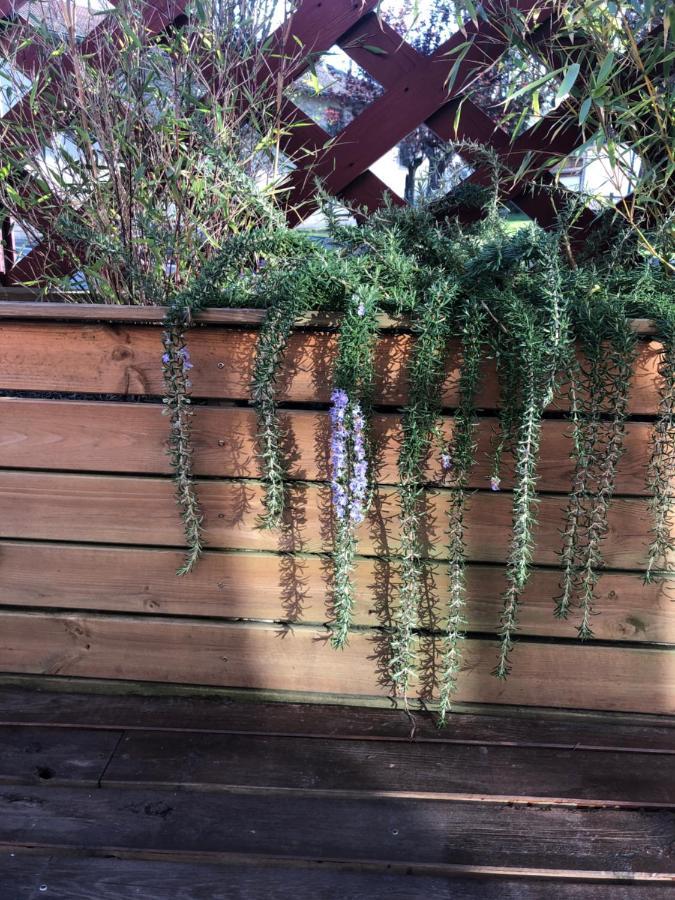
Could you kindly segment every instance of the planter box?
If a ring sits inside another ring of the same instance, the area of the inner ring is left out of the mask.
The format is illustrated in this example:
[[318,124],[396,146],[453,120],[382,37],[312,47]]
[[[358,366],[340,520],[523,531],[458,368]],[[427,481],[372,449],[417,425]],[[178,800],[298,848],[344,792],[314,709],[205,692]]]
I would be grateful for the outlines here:
[[[166,454],[167,419],[161,415],[162,310],[26,303],[0,303],[0,391],[54,393],[53,400],[29,395],[0,398],[0,670],[4,672],[260,689],[346,697],[352,702],[388,694],[376,673],[396,565],[385,560],[397,553],[396,465],[400,420],[397,410],[406,396],[406,363],[413,338],[400,323],[388,322],[378,347],[378,413],[375,419],[381,488],[359,543],[357,628],[342,653],[327,646],[331,543],[328,479],[328,402],[336,338],[329,319],[308,319],[292,338],[280,384],[289,439],[292,485],[286,528],[277,534],[256,529],[262,496],[255,442],[255,415],[247,403],[260,314],[241,311],[208,311],[187,337],[193,358],[195,463],[209,549],[193,574],[177,579],[183,536]],[[504,683],[491,676],[511,514],[508,476],[499,495],[490,493],[488,465],[479,459],[468,517],[470,631],[458,701],[674,714],[675,710],[675,580],[642,585],[650,524],[645,486],[652,418],[657,408],[658,345],[650,339],[647,323],[635,323],[642,336],[632,392],[630,421],[605,548],[607,570],[600,580],[594,643],[577,643],[575,618],[559,623],[552,615],[562,520],[571,473],[568,425],[554,410],[544,424],[535,569],[524,603],[512,677]],[[429,489],[430,598],[443,611],[446,488]],[[497,403],[494,375],[487,371],[481,396],[480,444],[488,447]],[[456,401],[456,372],[451,359],[442,398],[449,410]],[[430,481],[441,473],[431,464]]]

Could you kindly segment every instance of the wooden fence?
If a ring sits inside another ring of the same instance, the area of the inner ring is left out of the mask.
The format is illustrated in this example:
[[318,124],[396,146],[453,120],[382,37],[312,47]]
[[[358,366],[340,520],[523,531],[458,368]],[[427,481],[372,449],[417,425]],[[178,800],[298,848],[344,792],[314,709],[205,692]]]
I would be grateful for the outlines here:
[[[391,321],[378,345],[378,412],[374,423],[380,463],[378,500],[360,535],[356,621],[347,650],[337,652],[328,647],[326,623],[330,598],[330,505],[327,484],[327,406],[336,339],[328,319],[306,320],[291,341],[281,382],[293,482],[286,528],[279,533],[256,529],[262,494],[255,439],[255,414],[247,402],[260,314],[246,311],[208,311],[189,335],[194,371],[196,467],[209,549],[192,575],[176,578],[183,538],[166,451],[168,421],[162,415],[161,310],[30,303],[0,303],[0,391],[13,393],[0,399],[0,662],[1,672],[251,688],[364,698],[388,693],[378,675],[396,570],[397,533],[396,464],[400,419],[397,410],[406,395],[406,363],[413,336]],[[491,676],[511,510],[508,478],[501,493],[490,493],[487,464],[480,460],[473,474],[469,521],[469,637],[458,696],[464,702],[675,713],[675,581],[642,585],[650,520],[644,486],[651,426],[657,403],[656,367],[659,353],[644,323],[636,323],[643,336],[631,397],[631,418],[605,548],[608,570],[600,580],[594,643],[577,643],[574,618],[560,623],[552,615],[563,512],[571,476],[568,425],[554,410],[544,424],[535,571],[523,605],[521,634],[510,679],[504,683]],[[433,558],[429,600],[443,610],[446,488],[429,489],[428,554]],[[495,381],[488,372],[481,398],[480,445],[487,447],[497,404]],[[443,398],[450,432],[458,375],[450,363]],[[432,661],[433,638],[427,638],[422,655]]]

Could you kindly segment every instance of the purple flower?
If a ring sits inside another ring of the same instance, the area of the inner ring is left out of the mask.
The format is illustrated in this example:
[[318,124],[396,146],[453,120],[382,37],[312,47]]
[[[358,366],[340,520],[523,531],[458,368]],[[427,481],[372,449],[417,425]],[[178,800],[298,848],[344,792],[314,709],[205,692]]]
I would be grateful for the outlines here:
[[332,392],[332,405],[330,415],[332,429],[330,453],[332,498],[336,516],[343,521],[348,511],[350,523],[357,525],[364,520],[364,510],[368,484],[367,476],[368,470],[364,441],[365,420],[360,405],[356,402],[350,403],[347,393],[339,388]]
[[356,507],[352,504],[350,511],[350,518],[353,524],[357,525],[361,524],[364,520],[364,516],[363,511],[360,507]]
[[187,371],[193,368],[193,364],[192,364],[189,350],[186,346],[181,348],[178,352],[178,356],[182,363],[183,370]]
[[163,364],[168,365],[170,362],[170,356],[168,353],[164,353],[166,354],[163,354],[162,359]]
[[493,492],[497,492],[500,491],[500,484],[501,480],[498,476],[494,475],[490,477],[490,487]]
[[335,389],[332,393],[331,397],[331,401],[335,409],[344,409],[347,407],[349,400],[347,393],[341,389]]
[[441,455],[441,465],[444,472],[448,472],[452,467],[453,464],[451,455],[447,452],[442,454]]
[[357,307],[357,315],[360,317],[364,317],[366,312],[366,308],[364,302],[360,301]]

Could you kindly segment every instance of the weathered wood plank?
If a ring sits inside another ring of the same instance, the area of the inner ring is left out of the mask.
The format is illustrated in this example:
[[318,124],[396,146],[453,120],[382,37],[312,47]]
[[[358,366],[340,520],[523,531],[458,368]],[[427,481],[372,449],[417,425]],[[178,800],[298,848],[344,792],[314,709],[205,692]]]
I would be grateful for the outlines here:
[[[0,318],[5,320],[67,322],[112,322],[122,324],[145,324],[162,325],[166,320],[167,308],[158,306],[123,306],[91,303],[82,292],[63,295],[47,295],[45,302],[31,301],[36,295],[32,289],[20,287],[0,287],[0,297],[8,297],[8,300],[0,300]],[[265,309],[208,308],[194,313],[194,321],[200,325],[207,324],[229,326],[251,325],[258,328],[266,316]],[[296,318],[296,327],[331,328],[338,327],[342,316],[338,313],[309,312]],[[379,328],[387,330],[396,329],[410,330],[410,321],[407,317],[382,314],[377,317]],[[635,319],[630,321],[632,329],[639,334],[651,334],[655,330],[650,320]],[[58,302],[62,296],[70,297],[69,302]]]
[[[161,330],[140,325],[86,325],[4,321],[0,323],[0,390],[19,390],[159,395],[163,394]],[[192,375],[194,397],[248,399],[257,342],[257,330],[211,327],[192,330],[188,340],[195,366]],[[329,401],[338,335],[312,331],[292,334],[279,382],[279,399],[300,402]],[[376,359],[376,401],[381,404],[400,405],[407,397],[406,368],[414,338],[411,334],[382,334]],[[658,404],[657,377],[660,346],[655,340],[641,344],[630,397],[630,412],[637,414],[655,414]],[[449,349],[446,380],[442,392],[443,403],[449,407],[456,405],[459,370],[456,344]],[[486,365],[484,384],[477,398],[477,406],[489,409],[499,405],[494,369]],[[565,399],[561,396],[553,405],[564,409]]]
[[[168,308],[156,306],[151,307],[92,304],[84,291],[61,294],[48,294],[41,300],[34,289],[21,286],[0,286],[0,319],[63,321],[87,321],[129,323],[164,323]],[[261,309],[208,308],[194,313],[195,322],[200,324],[239,325],[260,325],[266,313]],[[334,327],[339,324],[340,314],[314,312],[310,311],[296,319],[297,326]],[[410,329],[410,321],[408,317],[382,314],[377,318],[380,329]],[[633,332],[640,335],[656,334],[654,322],[648,319],[630,319]]]
[[[0,853],[0,880],[12,900],[35,900],[45,894],[53,900],[153,900],[203,900],[207,897],[211,900],[268,900],[289,897],[328,900],[412,900],[415,896],[429,900],[538,900],[549,894],[559,900],[664,900],[672,888],[663,884],[626,884],[529,878],[438,877],[421,875],[392,874],[379,870],[356,872],[339,867],[285,866],[252,858],[247,865],[238,864],[222,865],[111,858],[48,856]],[[39,884],[47,884],[47,891],[39,892]]]
[[347,741],[253,735],[192,735],[156,732],[135,732],[125,736],[113,756],[101,783],[105,787],[166,787],[276,789],[330,791],[350,795],[363,792],[390,796],[433,795],[439,799],[471,799],[486,802],[566,803],[580,806],[637,808],[643,806],[675,808],[675,767],[669,754],[631,755],[629,765],[625,754],[618,752],[499,747],[434,743]]
[[119,730],[151,730],[216,734],[260,734],[331,738],[335,740],[406,741],[524,747],[541,746],[572,750],[608,750],[627,753],[675,753],[675,721],[647,716],[509,710],[508,715],[454,713],[451,728],[439,729],[431,716],[417,711],[414,716],[415,732],[411,735],[411,720],[402,709],[361,708],[354,706],[232,700],[224,696],[139,695],[106,693],[74,693],[68,690],[54,691],[40,679],[32,689],[0,686],[0,724],[36,725],[41,727]]
[[[289,557],[267,553],[207,552],[190,575],[179,579],[175,574],[183,559],[181,551],[155,549],[0,541],[0,605],[168,615],[258,619],[294,622],[323,623],[329,619],[332,587],[330,561],[320,556]],[[599,579],[593,626],[595,636],[603,640],[675,643],[675,579],[668,578],[645,585],[640,574],[607,572]],[[359,559],[355,568],[356,601],[354,624],[375,626],[388,624],[399,578],[397,562]],[[576,638],[577,614],[561,621],[553,616],[554,597],[558,595],[560,576],[556,570],[535,570],[521,600],[520,630],[522,634]],[[505,579],[502,567],[469,566],[467,572],[467,629],[495,634],[499,622]],[[420,624],[430,630],[440,630],[446,603],[448,584],[444,563],[428,563],[427,602]]]
[[[183,542],[182,525],[175,502],[173,485],[170,479],[0,471],[0,537],[166,546],[180,546]],[[204,482],[197,485],[203,511],[206,544],[214,548],[324,552],[332,549],[329,485],[295,485],[290,491],[285,527],[277,532],[258,528],[258,521],[263,512],[263,488],[259,482]],[[504,562],[511,528],[512,500],[510,494],[487,492],[473,494],[467,509],[467,558],[471,561]],[[640,569],[645,567],[651,520],[647,499],[614,499],[608,514],[609,531],[603,547],[605,562],[608,568]],[[397,553],[399,537],[398,502],[395,488],[381,488],[366,521],[359,531],[359,550],[366,555],[386,556]],[[540,499],[533,560],[539,564],[558,564],[566,497],[542,495]],[[445,559],[449,491],[428,492],[424,554]],[[675,561],[674,551],[667,562]]]
[[234,853],[310,860],[390,863],[399,867],[472,867],[588,870],[599,874],[623,873],[635,880],[645,879],[650,872],[672,877],[675,873],[673,854],[675,816],[665,811],[636,812],[623,810],[552,808],[381,798],[349,798],[267,794],[201,792],[198,803],[190,791],[106,789],[90,792],[78,788],[28,788],[0,790],[0,841],[11,846],[66,848],[80,851],[160,853],[167,859],[198,853],[202,861],[231,860]]
[[[358,632],[351,635],[348,647],[340,653],[329,650],[326,630],[303,626],[288,630],[272,625],[219,623],[162,619],[4,612],[0,618],[0,672],[103,678],[339,694],[353,696],[383,696],[391,691],[377,672],[387,650],[381,633]],[[675,651],[667,650],[520,641],[513,658],[513,675],[504,682],[492,676],[497,653],[492,640],[467,640],[456,698],[458,702],[523,705],[667,714],[675,714]],[[423,644],[419,652],[423,690],[429,688],[435,674],[433,648]]]
[[50,860],[49,856],[43,855],[24,855],[2,850],[0,854],[0,882],[7,896],[15,900],[35,900],[45,893],[39,890],[40,886],[44,884],[44,876]]
[[0,783],[57,784],[72,782],[84,785],[97,786],[105,767],[121,735],[120,731],[59,730],[27,726],[0,726]]
[[[167,453],[168,422],[159,404],[44,400],[0,398],[0,416],[3,426],[0,436],[0,467],[125,473],[168,474],[172,471]],[[239,407],[196,407],[193,424],[194,470],[197,475],[257,478],[261,476],[255,410]],[[329,480],[329,421],[327,412],[298,410],[281,413],[290,478],[305,480]],[[548,419],[542,426],[539,490],[544,491],[569,491],[574,472],[569,422]],[[632,421],[627,426],[623,455],[617,471],[616,493],[630,495],[647,494],[647,469],[651,453],[652,424]],[[398,484],[398,456],[401,438],[401,422],[399,414],[381,413],[372,418],[372,438],[379,483]],[[478,446],[476,462],[471,474],[470,487],[488,487],[492,470],[491,445],[498,431],[498,420],[492,416],[482,419],[476,435]],[[435,450],[428,458],[427,477],[430,482],[444,481],[439,455]],[[513,486],[512,461],[505,455],[502,480],[504,490]],[[448,440],[452,438],[453,418],[445,417],[442,428]]]

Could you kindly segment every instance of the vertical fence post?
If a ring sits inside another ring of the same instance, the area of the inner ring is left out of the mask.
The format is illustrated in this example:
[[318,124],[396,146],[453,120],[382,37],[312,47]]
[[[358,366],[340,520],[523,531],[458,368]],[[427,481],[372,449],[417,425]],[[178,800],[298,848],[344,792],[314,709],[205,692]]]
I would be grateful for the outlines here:
[[2,221],[0,228],[0,282],[4,285],[10,284],[11,270],[15,261],[15,250],[13,225],[9,217],[5,217]]

